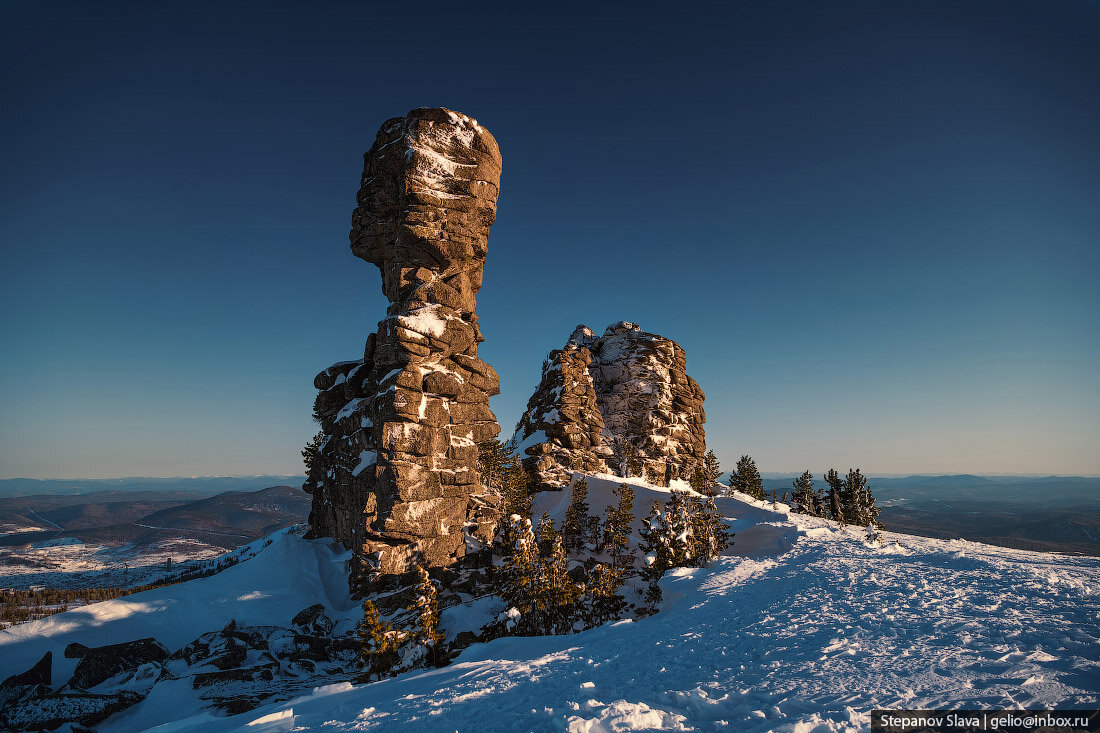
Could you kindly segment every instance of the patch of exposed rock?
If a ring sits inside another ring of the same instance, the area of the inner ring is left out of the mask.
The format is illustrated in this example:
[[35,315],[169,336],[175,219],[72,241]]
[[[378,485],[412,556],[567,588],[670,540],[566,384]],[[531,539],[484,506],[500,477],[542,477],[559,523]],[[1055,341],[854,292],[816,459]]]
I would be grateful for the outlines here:
[[48,652],[35,666],[0,683],[0,730],[48,730],[69,723],[84,726],[96,725],[116,713],[143,701],[158,683],[186,680],[190,688],[215,711],[230,715],[250,710],[265,701],[285,700],[333,680],[354,678],[360,666],[360,645],[353,626],[336,627],[320,604],[304,609],[286,626],[239,626],[232,621],[219,631],[205,633],[172,654],[152,637],[92,648],[74,642],[65,648],[65,657],[80,659],[71,678],[57,690],[51,691],[52,655]]
[[487,249],[487,237],[494,218],[502,162],[494,137],[473,119],[450,110],[424,108],[385,122],[367,154],[350,236],[352,253],[380,268],[383,292],[390,302],[386,317],[367,339],[363,358],[335,364],[317,375],[315,412],[325,436],[303,489],[313,495],[310,537],[333,537],[355,552],[352,587],[358,593],[368,578],[408,573],[415,562],[429,567],[447,565],[465,554],[468,541],[490,542],[498,516],[493,497],[487,497],[477,479],[477,443],[497,435],[500,430],[487,399],[500,391],[495,370],[478,357],[478,344],[483,340],[475,310]]
[[686,354],[679,344],[662,336],[644,332],[635,324],[619,321],[598,337],[587,326],[578,326],[563,349],[552,351],[544,363],[540,383],[530,400],[509,445],[518,455],[540,490],[559,489],[568,484],[573,471],[600,472],[653,476],[664,482],[689,475],[706,453],[704,393],[686,371]]

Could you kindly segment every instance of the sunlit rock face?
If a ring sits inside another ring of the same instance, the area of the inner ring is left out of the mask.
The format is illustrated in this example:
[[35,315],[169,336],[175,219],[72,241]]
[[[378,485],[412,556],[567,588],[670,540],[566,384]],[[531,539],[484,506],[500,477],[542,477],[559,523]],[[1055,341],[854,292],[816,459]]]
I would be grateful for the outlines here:
[[495,497],[486,496],[477,478],[477,443],[500,433],[487,399],[499,393],[499,376],[477,354],[482,338],[475,310],[499,188],[501,159],[495,138],[471,117],[441,108],[423,108],[384,123],[367,154],[350,236],[352,253],[380,268],[383,292],[390,301],[386,317],[367,339],[363,359],[335,364],[317,375],[315,412],[325,437],[304,488],[312,494],[311,535],[334,537],[353,550],[357,560],[353,588],[380,574],[405,574],[417,563],[430,567],[446,565],[465,555],[467,546],[490,540],[497,520]]
[[551,352],[544,364],[540,384],[533,395],[509,445],[523,457],[523,463],[540,490],[559,489],[568,483],[573,471],[605,471],[654,477],[666,484],[671,478],[688,477],[706,452],[704,393],[686,371],[686,354],[680,345],[670,339],[642,331],[636,324],[620,322],[609,327],[600,338],[586,326],[578,326],[563,349]]

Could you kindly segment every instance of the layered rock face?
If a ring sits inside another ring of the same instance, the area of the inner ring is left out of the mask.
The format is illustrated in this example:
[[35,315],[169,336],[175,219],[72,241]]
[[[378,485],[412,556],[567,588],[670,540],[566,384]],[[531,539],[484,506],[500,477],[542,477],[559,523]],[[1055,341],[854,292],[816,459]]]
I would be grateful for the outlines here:
[[429,567],[448,564],[466,553],[467,534],[489,541],[497,520],[493,497],[485,497],[477,477],[477,442],[496,436],[500,429],[488,405],[489,396],[500,393],[496,371],[478,357],[478,343],[483,341],[475,312],[476,295],[481,286],[489,230],[495,218],[502,159],[493,136],[470,117],[444,109],[418,109],[384,123],[373,146],[364,156],[364,170],[350,235],[352,253],[380,268],[383,292],[390,301],[386,317],[367,339],[363,359],[335,364],[317,375],[315,413],[325,434],[304,488],[313,495],[310,536],[332,536],[356,552],[359,577],[409,572],[415,562]]
[[704,395],[696,382],[686,374],[686,354],[676,341],[642,331],[636,324],[621,322],[610,326],[600,338],[585,326],[578,326],[563,349],[551,352],[543,367],[542,378],[509,445],[523,457],[523,463],[540,489],[558,489],[567,484],[573,471],[609,471],[623,475],[629,472],[627,456],[633,452],[639,474],[655,476],[663,481],[688,476],[706,453]]

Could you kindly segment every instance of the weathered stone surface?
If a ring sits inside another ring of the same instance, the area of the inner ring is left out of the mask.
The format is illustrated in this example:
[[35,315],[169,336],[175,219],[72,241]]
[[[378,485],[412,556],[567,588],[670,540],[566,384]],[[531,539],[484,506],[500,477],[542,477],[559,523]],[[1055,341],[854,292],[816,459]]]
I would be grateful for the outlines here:
[[41,660],[25,672],[10,676],[0,684],[0,709],[15,701],[46,692],[51,684],[52,680],[52,652],[47,651]]
[[97,694],[65,692],[27,699],[4,708],[0,715],[0,730],[52,730],[68,723],[83,726],[95,725],[116,712],[131,706],[143,699],[141,695],[123,691],[113,694]]
[[168,657],[168,650],[153,638],[146,638],[133,641],[91,648],[84,648],[72,677],[68,683],[68,687],[80,690],[86,690],[118,674],[136,669],[144,664],[161,662]]
[[315,604],[298,613],[292,620],[292,625],[303,633],[318,636],[326,636],[330,634],[334,626],[333,621],[324,613],[325,609],[324,604]]
[[644,332],[635,324],[620,322],[609,327],[601,338],[585,326],[578,326],[563,349],[552,351],[544,363],[540,384],[531,398],[509,446],[523,457],[523,464],[540,490],[559,489],[568,484],[573,471],[598,472],[609,471],[628,476],[627,453],[634,452],[641,475],[655,476],[665,483],[672,478],[686,477],[706,453],[704,395],[696,382],[686,374],[686,356],[683,349],[671,339]]
[[477,443],[500,433],[487,399],[500,391],[496,372],[478,357],[477,344],[483,340],[474,311],[482,279],[489,230],[495,218],[501,166],[497,145],[491,134],[471,118],[445,109],[418,109],[384,123],[372,148],[364,155],[364,170],[350,235],[352,253],[378,267],[390,305],[376,332],[367,338],[363,360],[337,363],[317,375],[315,413],[326,437],[303,488],[313,495],[310,537],[333,536],[354,551],[357,565],[352,585],[359,592],[360,581],[381,574],[404,574],[416,563],[432,566],[450,563],[465,554],[465,526],[484,532],[483,524],[495,522],[492,497],[474,503],[470,497],[485,494],[476,477]]

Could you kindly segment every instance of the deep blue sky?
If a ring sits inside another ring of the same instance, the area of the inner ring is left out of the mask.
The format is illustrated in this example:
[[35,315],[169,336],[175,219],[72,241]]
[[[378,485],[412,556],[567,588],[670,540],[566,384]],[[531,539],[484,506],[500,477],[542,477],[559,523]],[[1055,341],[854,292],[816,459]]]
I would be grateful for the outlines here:
[[871,472],[1100,473],[1100,5],[1096,2],[779,2],[579,5],[455,3],[4,3],[0,8],[0,244],[0,478],[285,473],[300,471],[299,448],[311,435],[312,376],[331,362],[355,357],[385,311],[376,269],[349,254],[347,236],[364,153],[382,121],[419,106],[446,106],[474,116],[495,134],[505,159],[501,194],[478,311],[486,338],[481,353],[501,374],[503,394],[492,403],[507,436],[536,383],[542,358],[581,322],[599,330],[622,318],[679,341],[706,396],[708,441],[728,467],[746,452],[766,471],[861,467]]

